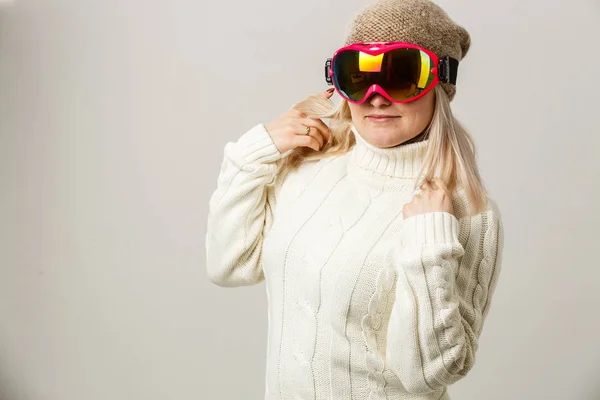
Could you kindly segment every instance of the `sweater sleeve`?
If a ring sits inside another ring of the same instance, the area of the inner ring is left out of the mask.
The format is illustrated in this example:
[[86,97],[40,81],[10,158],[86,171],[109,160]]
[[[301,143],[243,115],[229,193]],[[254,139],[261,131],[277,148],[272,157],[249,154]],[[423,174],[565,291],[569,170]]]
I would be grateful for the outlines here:
[[272,225],[275,200],[274,184],[276,180],[276,171],[282,159],[292,151],[281,154],[263,125],[259,124],[245,133],[235,142],[228,142],[224,149],[224,156],[217,182],[217,186],[209,201],[209,208],[205,241],[206,251],[207,273],[211,281],[220,286],[229,287],[255,284],[264,280],[261,259],[263,239]]
[[464,377],[473,367],[484,320],[488,312],[500,272],[503,247],[503,228],[501,218],[496,206],[493,202],[484,213],[465,217],[459,222],[455,216],[446,212],[434,212],[415,215],[404,220],[403,227],[405,233],[403,246],[399,246],[394,257],[397,280],[395,301],[392,308],[387,334],[388,343],[386,357],[389,367],[398,377],[410,393],[428,393],[452,384]]

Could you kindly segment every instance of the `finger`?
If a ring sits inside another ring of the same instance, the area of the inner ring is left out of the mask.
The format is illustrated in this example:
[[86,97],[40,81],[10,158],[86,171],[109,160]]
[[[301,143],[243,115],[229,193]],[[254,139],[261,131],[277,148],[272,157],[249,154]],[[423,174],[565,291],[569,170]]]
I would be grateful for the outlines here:
[[314,137],[310,135],[295,135],[293,139],[293,142],[296,147],[299,146],[309,147],[316,151],[320,151],[320,145],[318,140]]
[[433,183],[434,183],[437,188],[443,190],[443,191],[447,191],[448,189],[444,181],[438,178],[432,178]]
[[330,88],[320,93],[320,95],[328,99],[332,96],[335,90],[334,88]]
[[331,137],[331,133],[330,129],[321,119],[315,118],[303,118],[300,122],[306,126],[310,126],[318,130],[319,132],[324,138],[328,143]]
[[308,136],[310,136],[314,138],[318,141],[319,145],[319,149],[323,147],[324,145],[325,139],[318,129],[309,126],[310,129],[309,132]]
[[[319,144],[319,148],[321,148],[324,144],[324,139],[323,137],[317,129],[311,126],[307,125],[300,124],[299,126],[298,124],[297,134],[300,135],[304,136],[313,137]],[[306,132],[307,127],[310,128],[309,132],[307,135]]]
[[293,117],[305,118],[306,116],[307,115],[303,112],[295,108],[291,108],[287,114]]
[[436,189],[436,187],[433,181],[429,178],[427,178],[424,183],[424,187],[425,186],[427,190],[431,191],[435,191]]

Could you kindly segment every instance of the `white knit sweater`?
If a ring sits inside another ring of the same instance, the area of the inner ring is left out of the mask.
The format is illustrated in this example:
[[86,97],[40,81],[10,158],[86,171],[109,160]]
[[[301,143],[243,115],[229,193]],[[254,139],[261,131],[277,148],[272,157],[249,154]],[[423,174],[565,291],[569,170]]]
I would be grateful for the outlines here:
[[268,343],[265,399],[311,399],[359,400],[374,399],[449,400],[447,386],[463,378],[473,368],[479,339],[501,268],[503,229],[497,204],[490,198],[488,210],[475,216],[466,216],[466,196],[461,191],[453,195],[454,213],[434,212],[403,218],[402,208],[413,196],[412,184],[419,170],[428,141],[417,142],[393,148],[381,149],[366,142],[355,129],[356,144],[348,154],[304,163],[297,171],[275,175],[278,163],[291,152],[280,154],[263,125],[259,124],[248,131],[236,142],[227,142],[216,190],[210,199],[206,240],[207,268],[209,279],[221,286],[251,285],[265,280],[268,303]]

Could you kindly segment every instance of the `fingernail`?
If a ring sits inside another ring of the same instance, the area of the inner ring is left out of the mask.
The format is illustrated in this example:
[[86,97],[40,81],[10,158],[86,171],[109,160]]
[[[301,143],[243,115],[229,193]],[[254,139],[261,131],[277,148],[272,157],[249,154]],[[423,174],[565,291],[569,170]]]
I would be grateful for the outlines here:
[[329,92],[332,92],[336,89],[334,88],[330,88],[325,91]]

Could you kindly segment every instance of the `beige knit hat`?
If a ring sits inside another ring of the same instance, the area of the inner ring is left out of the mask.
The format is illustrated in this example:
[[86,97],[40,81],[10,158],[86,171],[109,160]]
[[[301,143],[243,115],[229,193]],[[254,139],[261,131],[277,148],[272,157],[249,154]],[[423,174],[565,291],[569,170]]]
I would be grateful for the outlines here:
[[[357,42],[380,41],[401,41],[416,44],[431,50],[439,56],[450,56],[459,61],[466,55],[470,47],[470,35],[465,29],[454,22],[444,10],[430,0],[379,0],[372,3],[360,11],[348,25],[344,46]],[[449,97],[450,102],[454,97],[457,88],[453,84],[440,82]]]

